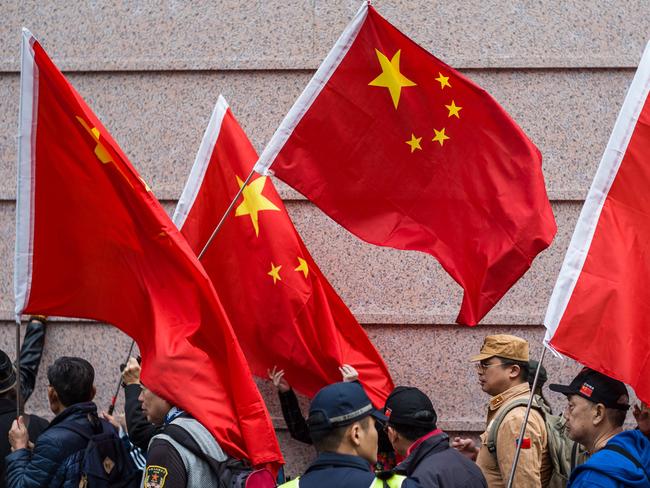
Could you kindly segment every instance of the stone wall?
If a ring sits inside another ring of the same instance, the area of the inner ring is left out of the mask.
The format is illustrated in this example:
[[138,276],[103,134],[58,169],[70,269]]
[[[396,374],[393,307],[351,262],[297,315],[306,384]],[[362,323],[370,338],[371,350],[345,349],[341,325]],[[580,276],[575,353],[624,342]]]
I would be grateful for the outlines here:
[[[533,355],[539,355],[544,331],[541,323],[550,294],[581,207],[650,31],[646,0],[544,1],[540,2],[499,0],[444,2],[384,0],[373,3],[380,12],[413,39],[484,87],[498,100],[539,147],[544,156],[544,173],[559,228],[554,244],[537,258],[531,269],[476,329],[453,325],[461,300],[461,290],[429,255],[374,247],[357,240],[292,190],[277,182],[292,218],[318,264],[358,318],[386,360],[397,384],[415,384],[430,394],[439,413],[441,426],[451,431],[480,432],[484,425],[485,397],[466,358],[479,349],[485,334],[508,331],[529,338]],[[154,2],[20,2],[13,0],[0,6],[0,169],[0,348],[13,352],[13,256],[15,216],[16,140],[18,112],[20,27],[30,28],[115,138],[170,213],[182,189],[218,94],[222,93],[260,152],[360,4],[358,0]],[[98,404],[107,406],[117,380],[117,365],[124,360],[130,339],[111,327],[65,320],[49,326],[44,366],[63,353],[86,356],[97,368]],[[273,390],[259,382],[277,426],[290,473],[298,472],[313,451],[287,438]],[[569,379],[579,368],[574,362],[548,359],[550,381]],[[38,414],[48,414],[43,374],[28,407]],[[563,399],[548,395],[558,410]]]

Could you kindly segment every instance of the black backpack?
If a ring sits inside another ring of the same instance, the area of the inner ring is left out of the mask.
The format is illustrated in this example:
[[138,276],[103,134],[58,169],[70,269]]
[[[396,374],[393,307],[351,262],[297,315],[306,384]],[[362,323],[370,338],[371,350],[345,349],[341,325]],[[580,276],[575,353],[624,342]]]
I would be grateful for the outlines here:
[[89,415],[89,421],[93,434],[89,434],[87,430],[72,424],[63,424],[59,426],[75,433],[88,441],[86,447],[76,455],[76,461],[80,464],[78,488],[138,488],[141,482],[142,472],[138,470],[125,445],[111,424],[95,416]]

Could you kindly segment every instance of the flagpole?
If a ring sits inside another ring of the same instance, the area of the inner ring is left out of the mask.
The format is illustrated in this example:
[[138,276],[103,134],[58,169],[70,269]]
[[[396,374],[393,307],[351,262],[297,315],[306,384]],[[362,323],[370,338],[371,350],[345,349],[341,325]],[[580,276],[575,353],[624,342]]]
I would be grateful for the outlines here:
[[507,485],[507,488],[511,488],[513,483],[514,477],[520,454],[527,424],[532,405],[533,400],[538,381],[539,376],[543,361],[547,350],[546,346],[543,346],[543,349],[531,388],[531,391],[520,432],[516,444],[517,445],[514,458]]
[[[120,377],[116,388],[115,393],[112,398],[111,404],[108,409],[108,414],[113,415],[117,399],[122,382],[122,377],[120,373]],[[126,358],[125,365],[127,364],[130,358],[135,344],[135,340],[132,340],[129,351]]]
[[215,237],[223,225],[225,220],[232,210],[234,208],[235,204],[243,192],[243,191],[250,181],[252,177],[255,172],[254,168],[248,176],[241,186],[238,192],[233,199],[228,207],[206,243],[201,252],[197,256],[199,260],[202,258],[205,253]]
[[22,404],[21,406],[21,385],[20,362],[21,336],[21,332],[20,328],[21,324],[20,315],[16,315],[16,335],[15,339],[16,355],[15,363],[16,375],[16,419],[21,415]]

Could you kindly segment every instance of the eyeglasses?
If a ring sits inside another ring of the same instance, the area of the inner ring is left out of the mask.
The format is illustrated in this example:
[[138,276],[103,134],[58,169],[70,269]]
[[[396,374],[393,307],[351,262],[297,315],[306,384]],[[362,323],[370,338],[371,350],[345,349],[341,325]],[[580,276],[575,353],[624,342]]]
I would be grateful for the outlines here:
[[496,366],[502,366],[506,363],[501,362],[489,364],[486,364],[482,362],[476,362],[475,365],[476,370],[480,373],[484,373],[486,369]]

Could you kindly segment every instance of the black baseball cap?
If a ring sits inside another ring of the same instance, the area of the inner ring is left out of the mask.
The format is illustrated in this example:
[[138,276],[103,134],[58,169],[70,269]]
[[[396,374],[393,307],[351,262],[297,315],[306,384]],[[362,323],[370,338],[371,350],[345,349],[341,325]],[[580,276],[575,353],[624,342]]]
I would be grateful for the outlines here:
[[384,422],[388,419],[373,406],[369,398],[359,382],[339,382],[324,387],[315,395],[311,402],[307,422],[310,431],[325,431],[351,424],[356,421],[372,415],[377,421]]
[[567,395],[577,395],[582,397],[595,403],[600,403],[609,408],[621,410],[628,410],[629,406],[628,402],[629,398],[625,384],[617,380],[611,378],[603,374],[585,367],[572,381],[569,385],[553,384],[549,385],[550,390]]
[[416,387],[397,386],[391,393],[386,400],[384,411],[389,423],[398,425],[435,428],[437,420],[437,415],[429,397]]

